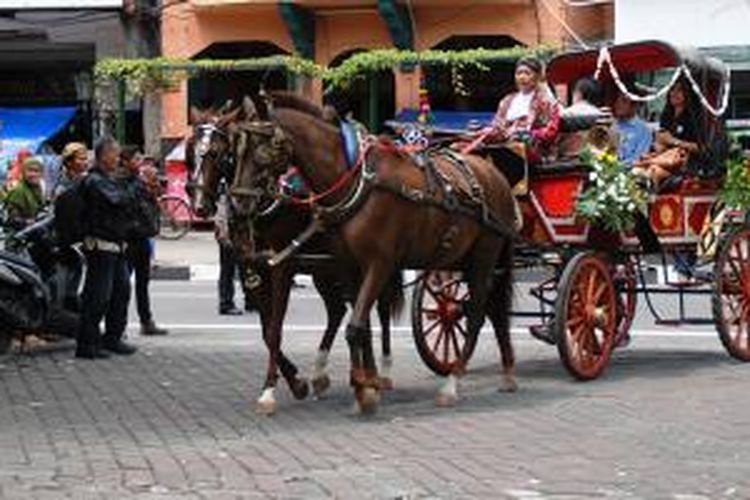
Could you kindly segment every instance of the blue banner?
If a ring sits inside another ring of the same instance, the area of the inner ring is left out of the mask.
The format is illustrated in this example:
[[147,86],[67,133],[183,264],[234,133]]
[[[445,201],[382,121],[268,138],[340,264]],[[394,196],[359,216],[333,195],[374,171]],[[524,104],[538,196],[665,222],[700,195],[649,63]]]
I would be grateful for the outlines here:
[[64,107],[24,108],[16,108],[0,107],[0,179],[4,179],[6,174],[9,163],[15,159],[18,152],[25,148],[33,154],[37,153],[42,144],[62,129],[74,116],[76,112],[76,107]]

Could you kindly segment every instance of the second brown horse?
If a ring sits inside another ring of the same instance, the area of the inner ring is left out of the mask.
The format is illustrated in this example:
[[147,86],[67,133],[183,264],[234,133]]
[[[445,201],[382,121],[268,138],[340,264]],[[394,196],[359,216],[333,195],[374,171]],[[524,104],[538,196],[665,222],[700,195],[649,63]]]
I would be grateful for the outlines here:
[[[473,203],[480,199],[482,205],[472,210],[446,202],[447,193],[432,195],[428,170],[411,156],[399,150],[386,140],[372,140],[363,144],[359,162],[353,166],[347,161],[340,129],[328,122],[319,107],[293,94],[277,92],[270,97],[269,119],[282,130],[293,146],[292,161],[303,173],[316,196],[318,210],[337,235],[336,256],[360,286],[347,331],[351,360],[351,379],[356,401],[363,412],[376,411],[380,390],[369,325],[370,310],[394,271],[405,268],[426,269],[453,269],[463,271],[471,295],[466,305],[468,322],[467,336],[478,335],[486,313],[492,321],[503,358],[503,388],[514,390],[513,369],[514,362],[509,329],[509,315],[511,306],[515,216],[514,201],[508,182],[493,164],[477,156],[435,155],[428,159],[447,183],[449,192],[473,192]],[[258,136],[253,127],[238,127],[239,142],[254,135],[254,148],[245,148],[237,154],[237,181],[252,192],[275,196],[265,179],[280,177],[288,167],[286,162],[258,161]],[[449,405],[457,401],[456,380],[464,368],[459,362],[438,394],[438,404]],[[285,148],[289,146],[269,137],[266,148]]]

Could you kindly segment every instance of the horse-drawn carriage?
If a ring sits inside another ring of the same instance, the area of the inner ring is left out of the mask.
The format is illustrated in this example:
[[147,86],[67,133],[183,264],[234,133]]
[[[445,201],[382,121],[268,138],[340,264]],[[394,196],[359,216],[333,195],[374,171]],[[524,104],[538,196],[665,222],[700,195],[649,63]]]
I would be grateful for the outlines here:
[[[196,173],[206,199],[214,199],[219,176],[228,176],[228,192],[237,213],[233,237],[249,268],[260,259],[271,265],[260,283],[273,285],[261,296],[264,334],[270,354],[266,388],[258,403],[263,412],[274,411],[273,393],[279,368],[298,399],[307,395],[307,384],[281,350],[281,332],[295,260],[322,267],[326,261],[356,277],[356,299],[347,332],[352,364],[351,381],[362,408],[374,407],[381,384],[372,354],[369,312],[392,272],[407,266],[423,270],[413,292],[412,319],[415,342],[426,365],[439,375],[459,375],[472,355],[485,314],[491,318],[502,354],[505,388],[515,388],[508,316],[512,287],[511,268],[547,267],[552,276],[533,286],[530,293],[538,302],[538,310],[514,312],[541,320],[530,328],[533,335],[556,346],[567,370],[578,379],[593,379],[603,371],[614,347],[626,343],[640,294],[661,324],[706,322],[685,315],[684,298],[694,294],[712,294],[714,323],[727,350],[736,358],[750,360],[750,232],[732,212],[717,209],[718,168],[705,168],[692,172],[666,192],[651,195],[639,231],[605,232],[576,213],[576,202],[590,175],[574,150],[532,166],[526,162],[503,177],[496,172],[504,168],[475,155],[460,155],[418,140],[427,151],[415,154],[413,148],[401,148],[393,141],[369,137],[357,143],[349,125],[338,126],[321,108],[295,96],[278,94],[267,100],[268,110],[260,113],[250,101],[218,118],[196,121]],[[703,122],[707,130],[719,130],[720,101],[727,101],[727,76],[721,63],[657,42],[645,42],[559,56],[549,63],[547,79],[560,89],[581,77],[595,75],[612,91],[628,92],[620,76],[672,69],[672,82],[684,75],[711,116]],[[712,271],[694,272],[691,280],[654,285],[645,278],[645,253],[661,255],[664,275],[673,255],[696,256],[698,242],[709,233],[720,240]],[[328,350],[344,314],[329,312],[329,324],[315,368],[313,386],[327,387],[324,369]],[[677,319],[662,318],[652,305],[652,294],[675,293],[680,303]],[[333,239],[322,246],[331,256],[303,255],[307,244],[324,226]],[[566,116],[563,132],[581,134],[582,118]],[[454,376],[440,393],[448,403],[456,400]],[[724,227],[704,229],[720,218]],[[294,186],[307,183],[307,192],[300,194]],[[657,95],[665,95],[669,82]]]
[[[524,189],[517,197],[523,216],[522,236],[524,241],[516,256],[517,268],[548,267],[552,275],[529,290],[538,303],[537,311],[516,311],[517,315],[539,317],[540,323],[529,327],[534,336],[557,346],[563,365],[577,379],[593,379],[603,371],[614,348],[627,343],[638,297],[642,296],[658,325],[671,325],[714,323],[723,344],[731,355],[744,361],[750,360],[750,241],[750,231],[744,225],[744,214],[726,212],[717,200],[723,161],[721,155],[705,155],[706,161],[714,162],[680,176],[669,190],[649,195],[647,214],[641,222],[641,233],[646,230],[647,245],[632,231],[613,234],[587,222],[576,213],[576,201],[589,180],[589,170],[576,159],[580,151],[566,152],[562,158],[551,159],[525,172]],[[548,64],[547,81],[559,88],[596,74],[609,94],[625,91],[624,77],[670,69],[672,83],[681,75],[689,80],[705,109],[703,124],[708,137],[717,137],[720,132],[720,103],[727,98],[727,71],[720,61],[653,41],[560,55]],[[476,341],[463,335],[460,278],[435,273],[422,280],[413,292],[414,337],[424,362],[437,373],[450,373],[453,363],[471,356]],[[697,318],[686,315],[686,296],[711,295],[713,318]],[[662,317],[651,298],[659,293],[677,297],[678,316],[674,318]],[[688,267],[689,279],[675,279],[668,271],[675,258]],[[657,254],[658,279],[648,279],[646,255]],[[700,256],[704,263],[717,248],[712,264],[697,269],[699,244],[704,243]],[[573,124],[577,117],[562,117]]]

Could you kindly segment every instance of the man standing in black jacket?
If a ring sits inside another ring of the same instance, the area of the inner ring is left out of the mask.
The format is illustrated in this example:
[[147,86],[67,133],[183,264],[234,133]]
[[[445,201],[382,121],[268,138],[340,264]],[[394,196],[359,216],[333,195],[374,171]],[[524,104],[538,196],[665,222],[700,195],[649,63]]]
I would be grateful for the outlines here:
[[121,154],[121,174],[131,194],[135,199],[134,212],[131,219],[138,221],[135,228],[127,243],[126,257],[131,271],[135,276],[135,294],[137,310],[141,325],[140,334],[148,336],[165,335],[169,332],[163,328],[158,327],[154,321],[150,304],[149,289],[152,248],[150,239],[158,234],[158,218],[157,193],[147,185],[141,176],[142,159],[137,146],[123,146]]
[[[120,152],[119,144],[112,137],[103,137],[95,147],[95,164],[83,182],[82,193],[86,206],[84,226],[86,230],[83,247],[87,262],[87,271],[82,300],[82,313],[75,354],[77,358],[93,359],[110,357],[105,351],[123,355],[134,354],[136,348],[122,340],[127,324],[127,317],[130,288],[128,268],[125,253],[129,227],[129,215],[132,211],[133,200],[124,184],[116,177]],[[100,335],[99,324],[104,317],[106,329],[104,336]]]

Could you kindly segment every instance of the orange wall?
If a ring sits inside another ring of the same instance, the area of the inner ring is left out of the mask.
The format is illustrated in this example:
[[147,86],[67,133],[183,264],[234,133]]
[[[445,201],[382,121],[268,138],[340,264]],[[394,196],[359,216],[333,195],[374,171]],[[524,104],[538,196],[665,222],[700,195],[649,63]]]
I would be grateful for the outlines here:
[[[292,53],[293,46],[286,27],[278,13],[276,6],[236,6],[207,9],[197,9],[186,3],[177,5],[165,11],[162,23],[162,53],[168,57],[192,57],[215,42],[224,42],[258,40],[267,40]],[[162,137],[168,138],[182,137],[188,133],[187,92],[187,85],[184,81],[179,91],[165,94],[162,99]]]
[[[165,56],[191,57],[215,42],[265,40],[274,43],[286,51],[293,52],[293,45],[276,5],[238,4],[209,8],[197,8],[189,3],[177,5],[165,11],[162,24],[162,48]],[[539,10],[536,14],[532,2],[525,4],[477,4],[469,2],[468,6],[424,6],[418,3],[414,10],[416,29],[415,46],[418,51],[430,48],[453,35],[508,35],[526,45],[535,46],[538,42],[561,45],[567,38],[565,31],[550,13],[537,2]],[[315,58],[317,63],[327,65],[338,55],[349,50],[392,47],[387,28],[374,7],[370,6],[354,11],[327,12],[316,15],[316,35]],[[611,32],[612,14],[611,9],[586,8],[566,11],[561,0],[546,0],[548,4],[560,18],[565,19],[584,35]],[[162,137],[182,137],[188,132],[186,83],[178,92],[165,94],[162,100]],[[406,74],[396,74],[396,109],[416,105],[418,100],[419,70]],[[316,100],[321,100],[321,85],[319,81],[313,81],[304,86],[303,93]]]

